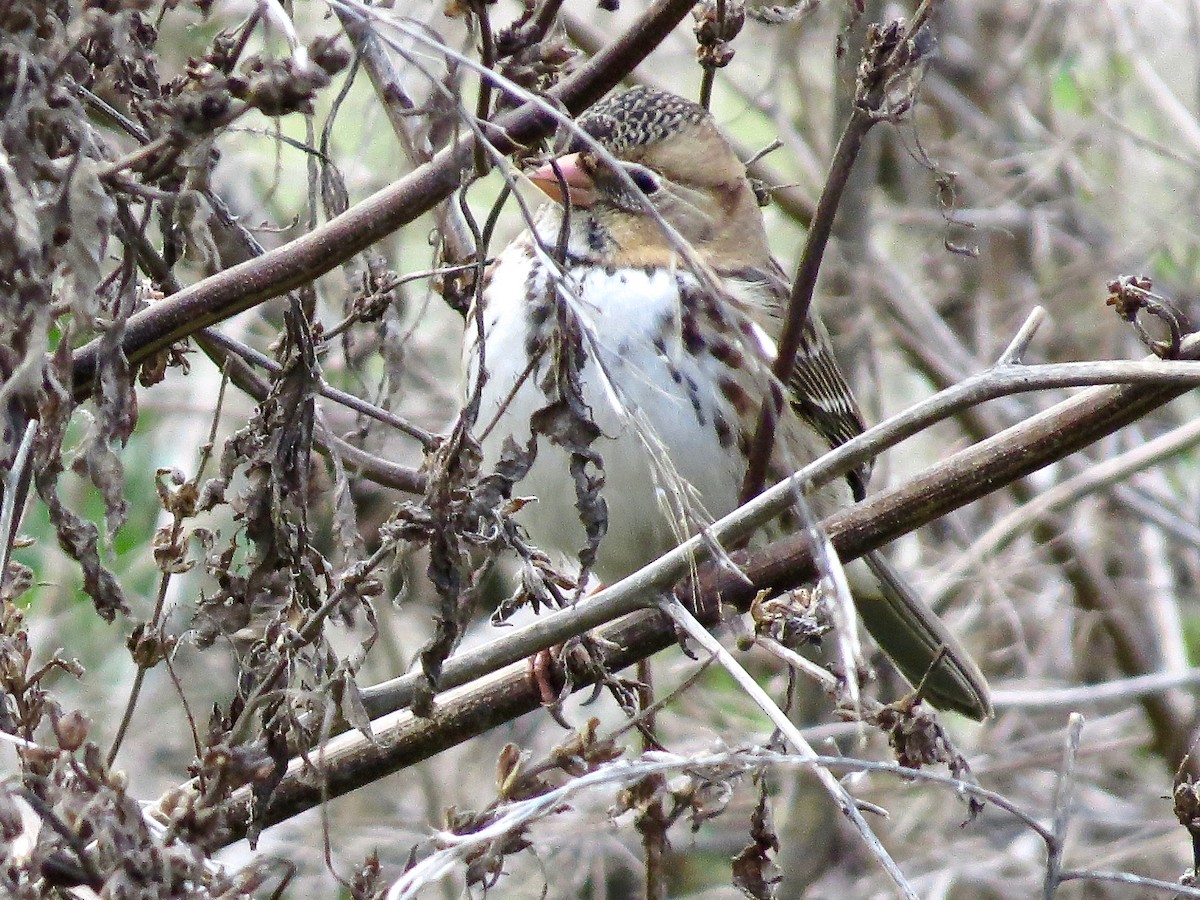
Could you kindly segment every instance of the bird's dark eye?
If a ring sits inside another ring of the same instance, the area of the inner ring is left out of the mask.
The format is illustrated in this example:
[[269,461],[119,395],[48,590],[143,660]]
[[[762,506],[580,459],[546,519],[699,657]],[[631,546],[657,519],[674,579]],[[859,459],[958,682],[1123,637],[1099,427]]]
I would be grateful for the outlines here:
[[647,196],[653,195],[659,188],[659,182],[655,175],[644,169],[630,169],[629,175],[632,181],[643,194]]

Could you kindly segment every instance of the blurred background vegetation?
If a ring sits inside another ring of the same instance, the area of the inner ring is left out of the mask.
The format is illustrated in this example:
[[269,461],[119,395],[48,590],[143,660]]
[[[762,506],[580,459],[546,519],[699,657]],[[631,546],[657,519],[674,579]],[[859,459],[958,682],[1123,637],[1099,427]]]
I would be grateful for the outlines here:
[[[817,298],[869,419],[877,421],[996,361],[1035,305],[1048,311],[1025,362],[1140,358],[1147,352],[1135,333],[1105,306],[1109,280],[1136,273],[1191,315],[1200,257],[1200,5],[1188,0],[944,2],[935,4],[936,45],[910,117],[873,130],[842,206]],[[1169,799],[1183,760],[1163,752],[1165,728],[1185,747],[1194,726],[1200,535],[1194,397],[1186,396],[1092,448],[899,540],[892,553],[975,653],[997,692],[997,717],[979,726],[948,716],[945,726],[982,785],[1048,823],[1070,711],[1084,715],[1066,865],[1175,881],[1192,866],[1192,844]],[[9,581],[6,600],[24,611],[33,668],[56,655],[80,661],[82,675],[54,672],[44,682],[64,710],[82,710],[103,756],[131,707],[129,730],[113,762],[135,800],[150,801],[188,778],[197,751],[188,716],[203,740],[214,704],[227,717],[255,668],[246,659],[287,605],[263,608],[201,649],[196,610],[225,591],[210,556],[235,546],[227,571],[247,571],[255,557],[235,498],[258,476],[249,465],[232,465],[228,499],[187,519],[189,568],[164,580],[152,547],[170,521],[155,483],[215,476],[226,440],[253,421],[257,402],[195,349],[158,384],[136,388],[136,428],[102,436],[121,461],[122,476],[79,473],[94,413],[81,405],[63,444],[62,502],[100,530],[100,559],[118,581],[129,611],[104,622],[82,590],[79,564],[60,549],[43,501],[31,500],[13,559],[27,569],[23,593]],[[157,251],[174,246],[173,278],[186,286],[244,259],[208,198],[215,197],[269,251],[336,213],[328,171],[337,171],[350,207],[402,177],[462,129],[449,97],[474,110],[477,75],[394,27],[399,22],[474,60],[479,58],[479,11],[497,32],[522,14],[521,4],[404,1],[372,8],[372,26],[413,109],[407,150],[347,36],[325,83],[282,116],[260,95],[234,118],[191,130],[170,162],[173,185],[132,168],[126,181],[96,178],[106,194],[125,198]],[[244,43],[241,59],[286,60],[318,38],[342,34],[325,3],[71,1],[36,6],[24,26],[16,4],[3,4],[1,97],[13,104],[36,69],[67,83],[74,139],[92,166],[135,152],[139,143],[103,107],[167,133],[205,58],[231,34]],[[776,7],[750,3],[729,64],[717,72],[711,109],[747,159],[780,141],[753,169],[775,199],[766,211],[779,261],[793,271],[845,114],[867,24],[913,13],[907,5],[800,0]],[[379,291],[378,317],[363,321],[364,277],[387,279],[441,268],[452,224],[430,213],[317,279],[303,301],[326,330],[353,314],[349,328],[316,346],[326,382],[437,434],[450,427],[460,400],[462,317],[422,278]],[[215,856],[230,873],[277,858],[297,867],[288,896],[372,895],[350,881],[376,853],[382,891],[454,810],[481,809],[497,797],[496,760],[509,742],[539,761],[569,734],[540,711],[266,831],[253,851],[242,841]],[[867,774],[848,780],[852,793],[889,811],[871,819],[920,897],[1036,896],[1047,872],[1043,842],[1024,824],[992,806],[963,828],[968,809],[945,789]],[[531,827],[532,848],[506,857],[490,897],[627,897],[643,892],[642,842],[628,798],[597,788]],[[397,544],[379,576],[380,592],[351,602],[326,629],[308,681],[294,668],[299,696],[349,659],[362,686],[405,672],[431,635],[435,601],[422,548]],[[894,888],[807,773],[781,764],[762,773],[780,843],[778,897],[892,897]],[[78,347],[124,298],[170,291],[145,273],[113,288],[132,240],[101,203],[112,234],[106,241],[79,225],[64,247],[93,238],[92,306],[66,295],[81,282],[69,259],[51,260],[44,274],[50,320],[20,310],[14,278],[6,277],[5,339],[49,321],[38,355],[53,349],[71,312],[70,340]],[[728,860],[745,847],[760,785],[742,777],[709,799],[688,798],[669,834],[667,897],[735,897]],[[407,495],[313,457],[307,527],[333,578],[392,539],[381,528]],[[676,754],[758,746],[770,738],[769,722],[715,667],[658,712],[657,739]],[[1050,406],[1064,391],[999,400],[910,440],[877,462],[873,488],[896,484],[970,442]],[[568,0],[549,34],[577,65],[627,27],[643,6]],[[825,698],[802,685],[792,713],[821,752],[887,760],[886,739],[837,720]],[[325,429],[376,457],[417,468],[423,448],[400,431],[322,398],[316,418]],[[628,78],[697,97],[702,78],[687,20]],[[1168,433],[1181,437],[1173,453],[1074,494],[1053,510],[1029,511],[1035,497]],[[160,584],[173,675],[154,665],[131,706],[136,667],[126,643],[140,623],[153,621]],[[273,300],[220,324],[220,332],[266,354],[280,347],[286,301]],[[486,618],[508,589],[496,572],[478,586],[468,645],[496,637]],[[660,697],[695,673],[696,661],[673,649],[649,662]],[[1058,898],[1151,896],[1151,888],[1078,880],[1057,887]],[[596,715],[603,731],[621,726],[615,703],[570,701],[563,715],[576,727]],[[504,184],[495,171],[469,185],[464,201],[482,223]],[[751,649],[744,662],[778,698],[789,677],[771,657]],[[517,204],[506,204],[491,245],[493,253],[524,226]],[[102,488],[118,482],[124,519],[109,531]],[[463,896],[464,867],[421,896]],[[1113,651],[1116,632],[1142,651],[1138,668]],[[904,688],[881,664],[878,694],[890,700]],[[16,779],[29,769],[4,745],[0,768]],[[1157,674],[1174,681],[1147,694],[1131,678]],[[41,216],[55,216],[52,188],[35,188]],[[155,92],[175,80],[184,87],[153,111]],[[7,231],[20,216],[6,173]],[[11,123],[3,149],[11,159],[24,152]],[[197,475],[211,431],[214,459]],[[52,744],[48,719],[33,736]],[[160,885],[163,897],[193,890]]]

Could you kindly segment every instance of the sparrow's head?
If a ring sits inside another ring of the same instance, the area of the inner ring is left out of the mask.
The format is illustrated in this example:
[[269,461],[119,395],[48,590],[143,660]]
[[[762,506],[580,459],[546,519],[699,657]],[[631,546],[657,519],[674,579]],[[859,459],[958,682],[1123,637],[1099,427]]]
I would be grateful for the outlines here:
[[564,184],[570,205],[599,225],[613,245],[617,258],[636,264],[670,252],[670,241],[647,208],[647,204],[709,262],[722,269],[726,258],[757,265],[769,254],[762,217],[742,164],[706,109],[676,95],[646,87],[636,87],[603,100],[578,119],[577,126],[607,152],[608,157],[576,135],[567,154],[529,174],[535,185],[561,204]]

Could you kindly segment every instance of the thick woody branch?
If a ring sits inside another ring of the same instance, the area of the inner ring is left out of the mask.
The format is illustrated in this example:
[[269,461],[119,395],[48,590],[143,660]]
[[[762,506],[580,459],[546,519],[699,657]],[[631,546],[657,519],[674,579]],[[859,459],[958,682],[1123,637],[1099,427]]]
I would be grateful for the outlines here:
[[[445,689],[458,686],[639,609],[687,575],[693,565],[709,559],[714,544],[734,545],[791,505],[793,492],[805,484],[822,485],[926,427],[982,402],[1017,392],[1151,376],[1155,370],[1161,380],[1170,369],[1186,379],[1173,389],[1179,391],[1200,383],[1200,372],[1194,364],[1179,365],[1150,361],[1021,367],[986,372],[942,392],[864,433],[710,527],[708,536],[695,538],[584,603],[537,621],[493,643],[447,660],[440,685]],[[370,715],[377,716],[409,705],[421,676],[409,674],[365,690],[362,698]],[[947,507],[887,534],[869,535],[863,546],[850,548],[834,541],[845,560],[872,549],[984,494],[962,499],[952,489],[958,474],[948,477],[939,489],[948,491]],[[1057,450],[1046,446],[1040,456],[1025,457],[1033,472],[1079,449],[1074,445]],[[869,529],[887,509],[879,506],[889,494],[879,494],[852,509],[863,513]],[[810,568],[795,573],[795,584],[813,576]],[[960,458],[955,457],[929,471],[936,473]],[[998,489],[1004,482],[991,485],[983,493]],[[1142,386],[1143,391],[1163,388]],[[752,591],[742,598],[748,604]],[[797,543],[808,543],[801,534]]]
[[[821,523],[843,559],[852,559],[1059,459],[1168,402],[1200,382],[1200,373],[1194,365],[1166,364],[1159,381],[1092,388],[1028,420],[959,453],[902,486],[880,494]],[[460,685],[439,695],[431,718],[418,718],[406,709],[377,718],[370,740],[355,732],[340,735],[309,758],[320,760],[321,773],[305,772],[305,763],[294,761],[264,815],[263,825],[278,823],[329,798],[339,796],[541,706],[541,690],[531,679],[523,660],[470,683],[456,682],[466,671],[461,658],[450,659],[444,671],[444,678]],[[637,575],[628,579],[641,590],[622,605],[603,606],[604,595],[622,589],[622,582],[592,601],[564,610],[505,639],[505,657],[517,660],[619,616],[626,616],[599,631],[600,640],[609,650],[604,664],[614,672],[675,643],[675,630],[662,613],[641,608],[653,604],[659,592]],[[698,592],[678,592],[704,625],[716,624],[721,603],[745,609],[759,590],[781,591],[804,583],[815,576],[811,536],[798,533],[754,554],[733,553],[739,571],[714,566],[702,574]],[[221,844],[241,838],[249,812],[249,793],[238,793],[227,820],[230,829]],[[876,428],[859,445],[841,451],[840,464],[852,464],[856,452],[878,452]],[[582,669],[571,673],[575,689],[590,686],[592,675]],[[1184,342],[1183,356],[1200,359],[1200,338]],[[389,701],[403,699],[403,678],[390,686]],[[379,704],[380,692],[367,692],[369,709]],[[954,414],[954,405],[944,405],[944,415]],[[596,620],[598,608],[607,618]],[[1162,381],[1168,369],[1176,374]],[[987,397],[977,392],[976,403]]]
[[[1106,572],[1105,551],[1065,528],[1062,518],[1054,513],[1038,515],[1037,508],[1046,498],[1031,485],[1019,480],[1010,485],[1023,515],[1034,515],[1033,537],[1067,580],[1076,607],[1098,617],[1100,626],[1111,643],[1111,658],[1117,670],[1134,678],[1159,672],[1159,661],[1146,649],[1138,630],[1128,627],[1129,604],[1141,602],[1116,586]],[[890,277],[880,296],[887,298],[890,311],[911,333],[923,335],[920,340],[907,341],[908,348],[934,383],[951,384],[973,363],[928,307],[923,297]],[[1200,778],[1200,758],[1190,752],[1196,719],[1173,692],[1163,690],[1140,693],[1138,700],[1146,716],[1152,749],[1160,756],[1170,774],[1182,769],[1195,778]],[[995,408],[970,410],[962,419],[970,433],[996,432],[1006,423],[1020,420],[1021,405],[1003,404]],[[1089,479],[1097,469],[1084,457],[1067,461],[1079,478]],[[1114,496],[1125,505],[1139,498],[1123,486]],[[1186,520],[1171,516],[1166,527],[1186,527]],[[876,257],[871,260],[886,272],[889,266],[884,258]],[[1156,449],[1156,441],[1145,449]]]

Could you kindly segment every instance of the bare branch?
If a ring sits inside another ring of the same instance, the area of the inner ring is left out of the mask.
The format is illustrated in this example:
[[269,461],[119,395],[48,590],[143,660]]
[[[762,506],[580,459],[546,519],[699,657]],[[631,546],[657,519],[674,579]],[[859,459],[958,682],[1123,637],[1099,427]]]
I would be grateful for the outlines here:
[[[135,364],[171,343],[313,280],[447,198],[461,184],[461,173],[473,157],[475,139],[465,138],[437,154],[428,164],[321,226],[271,252],[210,277],[129,318],[121,347],[130,364]],[[659,43],[691,8],[690,0],[657,0],[626,32],[550,93],[550,98],[570,113],[577,113],[603,95]],[[549,134],[562,115],[547,101],[534,100],[492,122],[492,144],[501,155]],[[76,398],[88,396],[98,364],[99,342],[94,342],[75,352],[73,365]]]

